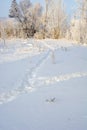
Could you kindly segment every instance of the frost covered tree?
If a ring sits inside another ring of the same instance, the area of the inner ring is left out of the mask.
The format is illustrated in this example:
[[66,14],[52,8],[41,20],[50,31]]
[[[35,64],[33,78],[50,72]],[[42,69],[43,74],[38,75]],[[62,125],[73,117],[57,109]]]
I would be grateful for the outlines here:
[[77,0],[77,9],[74,15],[74,17],[71,21],[71,25],[70,29],[71,33],[71,38],[74,40],[76,40],[81,43],[87,43],[87,0]]
[[38,4],[34,6],[30,1],[31,0],[21,0],[19,4],[17,4],[16,0],[13,0],[11,6],[9,13],[9,17],[14,18],[20,23],[22,29],[19,30],[23,30],[24,34],[25,32],[26,37],[34,36],[34,34],[36,31],[37,24],[39,23],[39,17],[41,16],[42,8],[40,4]]
[[80,33],[80,42],[87,43],[87,0],[80,0],[78,1],[78,5],[79,19]]
[[9,16],[10,18],[14,18],[19,21],[22,22],[22,16],[21,12],[19,8],[19,6],[16,1],[17,0],[12,0],[11,8],[10,8],[9,12]]
[[[20,24],[21,25],[22,31],[24,31],[25,34],[28,36],[28,28],[27,28],[27,23],[28,21],[27,21],[27,18],[25,14],[26,14],[26,11],[28,7],[30,6],[30,1],[26,0],[26,2],[25,1],[22,1],[20,2],[20,5],[17,4],[16,0],[14,0],[12,1],[11,7],[9,11],[9,16],[10,18],[15,18]],[[19,30],[21,30],[19,27]],[[26,5],[28,5],[26,6]],[[25,4],[26,3],[26,4]]]
[[48,9],[50,1],[51,0],[45,0],[45,13],[43,19],[43,38],[46,38],[47,36],[47,32],[48,32],[47,28],[48,20]]
[[42,35],[42,38],[55,38],[57,39],[61,37],[64,37],[66,29],[67,22],[66,18],[67,20],[66,13],[64,8],[64,4],[62,0],[44,0],[45,2],[45,7],[42,19],[41,18],[42,24],[40,31]]
[[50,0],[48,6],[48,11],[47,16],[48,14],[47,18],[48,16],[47,26],[49,30],[50,31],[53,38],[57,38],[64,37],[66,29],[67,23],[67,18],[66,14],[65,7],[63,0]]

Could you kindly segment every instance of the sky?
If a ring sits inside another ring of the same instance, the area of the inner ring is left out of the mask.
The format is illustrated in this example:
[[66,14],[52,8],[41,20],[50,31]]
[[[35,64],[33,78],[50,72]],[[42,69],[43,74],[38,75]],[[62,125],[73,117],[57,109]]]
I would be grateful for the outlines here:
[[[8,17],[9,11],[9,9],[11,5],[12,0],[0,0],[0,17]],[[69,14],[72,13],[72,7],[76,6],[75,5],[75,0],[64,0],[66,7],[66,9]],[[43,7],[44,5],[44,0],[29,0],[34,3],[40,2]],[[17,0],[18,3],[20,0]]]

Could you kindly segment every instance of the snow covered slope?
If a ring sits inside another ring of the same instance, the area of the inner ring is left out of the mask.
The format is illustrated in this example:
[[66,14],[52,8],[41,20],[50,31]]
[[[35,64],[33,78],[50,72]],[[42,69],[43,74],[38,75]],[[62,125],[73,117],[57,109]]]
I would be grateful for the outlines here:
[[42,40],[21,40],[19,39],[15,41],[7,41],[5,48],[1,41],[0,46],[0,130],[86,130],[87,128],[87,46],[77,45],[72,43],[65,40],[49,40],[49,39],[41,41]]

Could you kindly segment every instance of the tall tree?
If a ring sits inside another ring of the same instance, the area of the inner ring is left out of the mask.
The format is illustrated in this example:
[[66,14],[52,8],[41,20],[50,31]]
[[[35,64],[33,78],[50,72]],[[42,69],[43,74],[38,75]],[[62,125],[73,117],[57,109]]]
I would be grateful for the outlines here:
[[[75,37],[72,39],[76,38],[74,39],[77,40],[81,43],[87,43],[87,0],[77,0],[77,8],[75,14],[75,18],[74,16],[73,22],[74,22],[72,27],[73,31],[71,29],[72,36],[73,36]],[[77,34],[77,38],[76,36],[74,36],[74,32],[78,32]]]
[[51,33],[52,31],[52,37],[57,38],[64,36],[65,28],[67,23],[66,18],[67,20],[65,9],[63,0],[50,0],[48,4],[48,8],[47,9],[48,13],[46,14],[48,15],[47,18],[48,16],[47,26],[49,29]]
[[19,4],[19,6],[16,1],[17,0],[13,0],[11,6],[9,13],[9,17],[14,18],[21,24],[22,29],[26,35],[26,37],[30,37],[35,35],[34,34],[36,31],[36,23],[37,23],[39,22],[35,22],[39,19],[37,18],[40,17],[41,11],[41,7],[39,3],[38,6],[33,6],[31,2],[29,1],[31,0],[21,0]]
[[10,18],[14,18],[19,21],[22,22],[22,16],[21,12],[19,8],[19,6],[16,1],[17,0],[12,0],[11,8],[10,8],[9,12],[9,16]]

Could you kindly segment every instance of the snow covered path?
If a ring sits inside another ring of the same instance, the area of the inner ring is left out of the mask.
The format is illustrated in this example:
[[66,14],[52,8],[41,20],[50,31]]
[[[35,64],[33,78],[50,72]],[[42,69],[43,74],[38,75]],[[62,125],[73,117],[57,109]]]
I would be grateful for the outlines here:
[[[62,49],[66,50],[67,45],[69,46],[71,45],[67,44],[64,47],[64,42],[62,45],[58,44],[57,46],[56,41],[53,45],[53,42],[50,47],[50,44],[51,40],[43,41],[35,40],[37,41],[31,40],[29,42],[25,41],[24,42],[19,40],[15,42],[14,43],[14,44],[8,42],[8,46],[2,49],[1,54],[0,60],[1,64],[1,71],[5,69],[7,71],[3,76],[1,74],[1,80],[2,84],[1,85],[6,87],[1,87],[0,90],[0,104],[2,104],[13,100],[19,96],[20,95],[25,93],[32,92],[34,89],[36,85],[33,86],[32,82],[31,81],[35,82],[36,80],[34,78],[36,74],[36,71],[40,66],[48,57],[49,56],[50,58],[51,52],[51,51],[55,50],[56,47],[61,49],[61,46],[63,46]],[[15,72],[17,73],[16,76],[13,72],[13,68],[18,70],[14,70],[17,71],[19,70],[18,66],[24,69],[24,72],[21,70],[20,69],[19,73]],[[35,61],[34,60],[34,65],[31,64],[33,63],[29,63],[32,61],[32,58],[30,62],[29,58],[33,56],[34,57],[34,55],[38,55],[36,56],[37,61],[33,58]],[[26,66],[19,66],[22,64],[26,65],[26,63],[29,64],[25,67],[29,68],[27,70],[23,68]],[[14,60],[19,60],[19,63],[17,62],[15,67],[15,64]],[[6,67],[3,67],[3,61],[8,63],[5,64]],[[6,73],[8,74],[9,73],[8,71],[10,71],[10,75],[6,77]],[[4,76],[8,80],[4,82]],[[15,80],[14,81],[14,82],[12,81],[13,82],[9,84],[10,80]],[[19,75],[20,71],[22,71],[21,75],[22,75],[22,77]],[[12,65],[9,64],[9,62],[12,62]],[[18,42],[23,42],[20,44],[16,42]],[[43,52],[43,48],[44,50],[45,48],[45,52]],[[10,70],[8,68],[10,65]],[[14,79],[11,78],[12,75]],[[22,72],[25,75],[23,76],[23,75]],[[39,84],[42,82],[40,81],[38,82],[40,82]],[[5,82],[6,86],[4,84]],[[42,52],[39,51],[41,51],[42,49]],[[16,79],[16,84],[15,81]],[[3,83],[2,81],[3,79]],[[34,45],[35,44],[37,45]],[[44,54],[41,54],[42,53]],[[29,66],[31,67],[28,67]],[[2,73],[3,75],[3,72]],[[16,77],[18,78],[15,78]]]
[[[87,72],[82,72],[84,73],[80,72],[79,73],[75,73],[63,75],[51,77],[44,77],[32,78],[31,83],[32,81],[33,86],[37,86],[37,89],[38,88],[42,86],[42,85],[47,86],[45,85],[49,85],[59,82],[61,82],[73,79],[77,78],[86,77],[87,77]],[[36,88],[36,87],[32,87],[35,88]]]
[[30,79],[31,79],[36,75],[34,74],[36,70],[40,65],[41,64],[45,61],[43,60],[47,60],[46,59],[49,54],[49,51],[46,52],[46,53],[39,58],[38,57],[39,61],[38,59],[36,63],[35,64],[35,65],[30,68],[28,69],[30,70],[27,70],[24,77],[21,82],[20,82],[18,87],[16,89],[10,90],[8,91],[10,92],[5,92],[0,95],[0,104],[1,104],[11,101],[16,98],[18,97],[16,96],[22,95],[20,94],[27,93],[33,91],[34,86],[33,88],[32,84],[30,84]]
[[[44,42],[39,40],[35,41],[38,45],[34,45],[34,39],[28,43],[26,42],[22,44],[15,43],[10,45],[7,49],[1,50],[0,55],[0,130],[86,130],[87,128],[87,47],[80,45],[75,45],[65,41],[50,40],[46,40],[47,46],[44,47]],[[51,48],[54,48],[55,63],[52,62]],[[33,46],[29,44],[32,42]],[[50,45],[50,50],[49,48]]]

